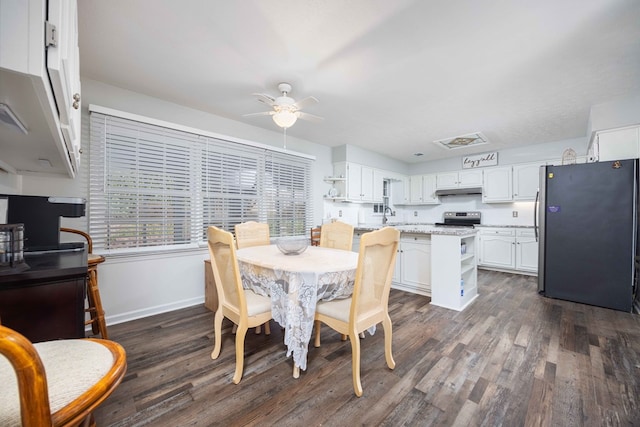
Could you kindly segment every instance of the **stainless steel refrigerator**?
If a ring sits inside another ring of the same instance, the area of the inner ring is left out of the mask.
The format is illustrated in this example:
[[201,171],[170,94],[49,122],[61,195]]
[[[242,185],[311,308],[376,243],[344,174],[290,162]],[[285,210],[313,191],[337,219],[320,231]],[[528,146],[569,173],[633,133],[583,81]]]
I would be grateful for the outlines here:
[[631,312],[636,288],[636,266],[635,259],[638,249],[638,160],[621,160],[604,162],[557,166],[541,166],[540,185],[535,217],[539,248],[538,289],[544,296]]

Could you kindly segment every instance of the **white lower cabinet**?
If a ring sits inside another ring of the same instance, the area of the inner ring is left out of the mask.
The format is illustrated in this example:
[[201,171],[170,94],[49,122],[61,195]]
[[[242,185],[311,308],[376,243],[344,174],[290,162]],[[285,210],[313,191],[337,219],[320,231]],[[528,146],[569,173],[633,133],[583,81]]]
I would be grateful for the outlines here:
[[422,234],[418,235],[410,234],[405,235],[403,234],[400,241],[398,258],[400,258],[400,263],[399,270],[400,280],[396,287],[405,290],[424,295],[431,295],[431,236]]
[[538,269],[538,242],[536,241],[534,231],[529,229],[525,229],[523,230],[516,230],[516,270],[537,273]]
[[478,266],[516,272],[531,273],[537,274],[538,262],[538,244],[535,238],[534,231],[528,228],[523,229],[509,228],[494,228],[489,227],[480,229],[480,257],[478,261]]

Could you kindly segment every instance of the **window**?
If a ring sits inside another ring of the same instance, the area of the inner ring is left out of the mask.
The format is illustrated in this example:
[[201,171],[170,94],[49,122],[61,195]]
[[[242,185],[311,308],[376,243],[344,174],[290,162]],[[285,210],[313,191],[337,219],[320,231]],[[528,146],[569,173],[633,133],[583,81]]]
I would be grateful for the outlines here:
[[272,237],[288,235],[304,235],[310,227],[313,216],[311,198],[311,159],[266,148],[261,146],[231,141],[199,133],[189,132],[92,111],[90,123],[90,176],[89,205],[90,231],[96,248],[107,251],[147,248],[174,247],[195,247],[206,241],[206,229],[211,224],[232,232],[235,224],[251,220],[269,223]]

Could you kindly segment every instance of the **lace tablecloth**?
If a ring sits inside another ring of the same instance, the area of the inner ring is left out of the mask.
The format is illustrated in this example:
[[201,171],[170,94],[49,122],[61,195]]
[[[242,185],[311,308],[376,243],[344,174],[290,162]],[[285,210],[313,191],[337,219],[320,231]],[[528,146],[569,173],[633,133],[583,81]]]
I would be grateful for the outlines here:
[[285,328],[285,344],[287,348],[287,357],[293,355],[295,365],[306,371],[308,345],[311,337],[317,300],[327,301],[352,295],[358,256],[358,253],[321,247],[308,247],[306,251],[299,255],[286,256],[279,251],[275,245],[244,248],[237,251],[238,262],[244,288],[271,298],[273,319]]

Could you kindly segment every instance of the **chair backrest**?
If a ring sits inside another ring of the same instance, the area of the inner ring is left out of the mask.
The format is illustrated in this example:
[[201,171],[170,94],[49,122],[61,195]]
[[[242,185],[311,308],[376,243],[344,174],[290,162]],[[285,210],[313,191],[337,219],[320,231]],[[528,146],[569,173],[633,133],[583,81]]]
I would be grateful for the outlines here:
[[86,239],[88,248],[88,254],[92,254],[92,247],[93,249],[92,239],[89,234],[85,232],[80,230],[62,227],[60,229],[61,232],[65,232],[75,234],[81,235],[82,236]]
[[321,228],[319,225],[318,227],[314,227],[310,229],[310,240],[311,246],[319,246],[320,242],[321,234]]
[[243,313],[247,313],[247,309],[246,302],[242,286],[233,235],[214,226],[209,226],[207,231],[208,239],[208,245],[213,273],[219,302],[219,309],[223,307],[229,308],[239,316]]
[[79,425],[112,393],[122,380],[126,372],[126,354],[123,347],[117,343],[109,340],[79,339],[46,341],[34,344],[18,332],[0,325],[0,356],[0,376],[4,384],[0,388],[0,425],[21,425],[27,427],[61,425]]
[[351,307],[350,322],[374,313],[387,310],[388,300],[395,264],[400,235],[400,231],[390,226],[385,228],[363,234],[360,241],[360,248]]
[[265,223],[260,223],[253,221],[250,221],[235,225],[234,232],[235,230],[236,244],[238,249],[255,246],[270,245],[270,238],[269,225]]
[[320,243],[320,247],[325,247],[352,251],[354,227],[352,225],[339,221],[334,222],[323,224],[321,228]]

